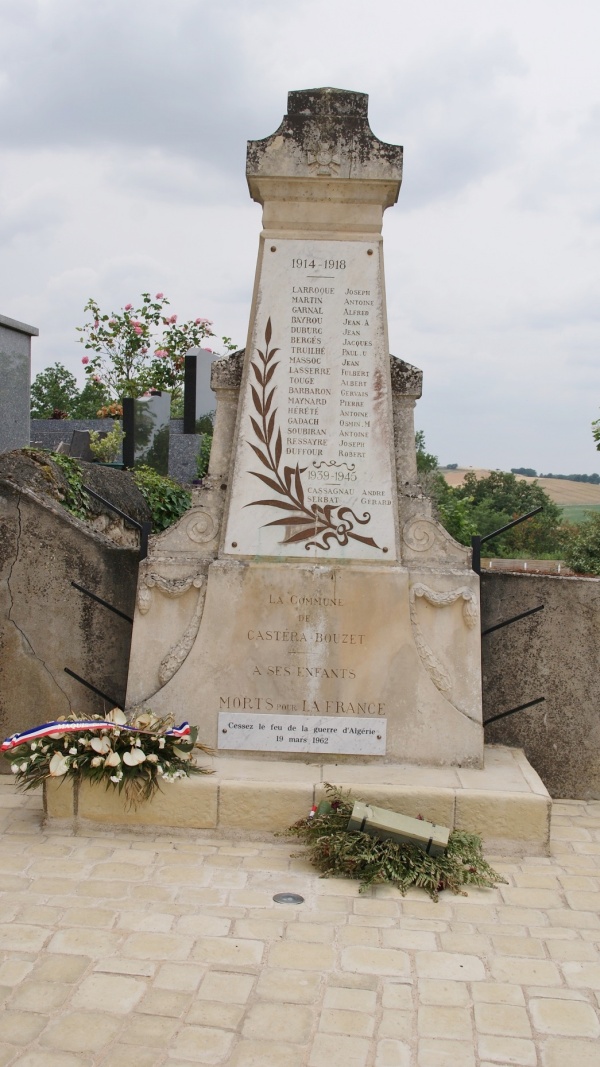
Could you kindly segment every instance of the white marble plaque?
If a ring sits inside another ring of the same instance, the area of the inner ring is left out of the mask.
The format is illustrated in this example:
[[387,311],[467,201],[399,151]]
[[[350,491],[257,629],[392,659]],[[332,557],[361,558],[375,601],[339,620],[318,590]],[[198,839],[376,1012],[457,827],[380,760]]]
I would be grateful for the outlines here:
[[249,751],[293,752],[321,752],[339,754],[385,755],[387,719],[378,719],[376,723],[362,721],[349,717],[323,717],[288,714],[276,715],[255,713],[251,714],[220,712],[218,724],[218,748]]
[[264,244],[241,413],[231,497],[223,551],[227,556],[333,558],[390,561],[396,558],[391,399],[380,250],[379,243],[280,239]]

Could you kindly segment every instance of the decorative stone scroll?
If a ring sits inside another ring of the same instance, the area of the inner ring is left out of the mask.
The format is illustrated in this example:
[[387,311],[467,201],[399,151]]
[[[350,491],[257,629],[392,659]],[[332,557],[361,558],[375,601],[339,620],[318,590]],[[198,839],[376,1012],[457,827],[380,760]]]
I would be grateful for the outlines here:
[[152,590],[156,587],[171,600],[181,597],[193,586],[200,588],[206,580],[203,573],[197,573],[187,577],[179,578],[169,578],[152,571],[140,575],[140,581],[137,599],[137,605],[141,614],[145,614],[149,611],[152,601]]
[[161,661],[158,673],[160,685],[164,686],[173,676],[181,666],[187,657],[196,639],[202,618],[206,593],[206,579],[202,575],[199,579],[195,579],[192,584],[198,588],[198,594],[196,606],[190,622],[181,638],[169,650],[165,657]]
[[452,688],[452,678],[449,671],[439,661],[425,640],[418,621],[417,610],[417,601],[421,598],[434,607],[445,607],[456,603],[459,599],[463,600],[462,611],[463,619],[468,628],[474,628],[478,619],[478,609],[476,596],[472,590],[466,587],[448,591],[435,591],[420,583],[414,583],[409,592],[410,615],[415,643],[422,661],[438,690],[447,696]]

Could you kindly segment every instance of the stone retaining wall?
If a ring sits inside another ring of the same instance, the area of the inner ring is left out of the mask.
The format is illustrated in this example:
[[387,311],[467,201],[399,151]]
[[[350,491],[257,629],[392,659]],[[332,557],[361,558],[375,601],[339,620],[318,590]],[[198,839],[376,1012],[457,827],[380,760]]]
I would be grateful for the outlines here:
[[600,799],[600,579],[529,574],[484,573],[481,580],[482,630],[540,604],[545,604],[542,611],[482,638],[482,650],[484,722],[492,716],[541,696],[545,697],[544,703],[501,720],[485,729],[486,742],[518,746],[522,749],[554,798]]

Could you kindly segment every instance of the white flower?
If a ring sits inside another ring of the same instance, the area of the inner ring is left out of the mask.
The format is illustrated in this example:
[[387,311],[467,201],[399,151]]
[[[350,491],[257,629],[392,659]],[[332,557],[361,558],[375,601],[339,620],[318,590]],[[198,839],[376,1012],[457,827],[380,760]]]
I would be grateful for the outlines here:
[[89,740],[84,737],[79,737],[78,742],[78,744],[84,746],[89,745]]
[[106,716],[106,721],[112,722],[117,725],[123,725],[127,723],[127,717],[121,709],[114,707]]
[[164,749],[165,745],[165,740],[164,738],[160,738],[158,744],[159,742],[159,747],[160,749]]
[[115,751],[111,751],[107,756],[104,762],[105,766],[117,766],[121,763],[121,758],[119,754]]
[[32,751],[34,751],[37,747],[37,743],[36,741],[32,741],[30,746]]
[[153,763],[157,763],[158,761],[158,755],[153,753],[151,753],[146,757],[147,761]]
[[93,758],[92,757],[91,764],[92,767],[96,767],[100,766],[103,762],[101,756],[97,756]]
[[180,760],[186,761],[191,759],[192,755],[190,751],[186,751],[176,747],[174,747],[173,752],[178,756]]
[[62,753],[57,752],[52,757],[49,764],[49,774],[52,776],[62,776],[68,771],[69,767],[68,761],[67,761]]
[[26,772],[28,768],[28,761],[23,761],[25,762],[21,763],[19,768],[21,772]]
[[69,748],[69,754],[73,755],[77,755],[77,751],[78,751],[76,747],[73,747]]
[[16,775],[18,772],[19,774],[19,768],[18,766],[14,761],[11,765],[11,772]]
[[91,740],[90,744],[94,751],[102,755],[108,753],[111,747],[109,737],[103,736],[101,737],[96,737]]
[[55,732],[57,733],[52,733],[48,735],[51,739],[55,740],[59,740],[63,738],[65,733],[61,732]]
[[123,776],[122,772],[121,772],[116,775],[110,777],[110,781],[116,784],[118,784],[121,780]]
[[130,751],[123,754],[123,762],[132,767],[142,763],[146,760],[145,754],[141,749],[135,748]]

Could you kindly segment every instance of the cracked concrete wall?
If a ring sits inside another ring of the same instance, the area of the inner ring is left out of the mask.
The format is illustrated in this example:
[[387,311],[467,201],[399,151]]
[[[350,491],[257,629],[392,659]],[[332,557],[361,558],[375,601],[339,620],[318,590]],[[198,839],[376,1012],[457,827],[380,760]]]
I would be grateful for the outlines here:
[[[107,712],[113,704],[102,700],[64,672],[66,666],[117,701],[124,703],[132,626],[70,585],[73,580],[132,617],[138,572],[138,550],[121,547],[73,517],[55,502],[0,478],[0,733],[2,737],[75,710],[84,714]],[[0,760],[0,772],[10,771],[8,761]]]
[[484,720],[541,696],[545,696],[545,702],[490,725],[485,731],[485,742],[521,747],[554,798],[600,799],[600,579],[528,574],[484,573],[481,577],[482,630],[544,603],[544,610],[482,638],[482,659]]

